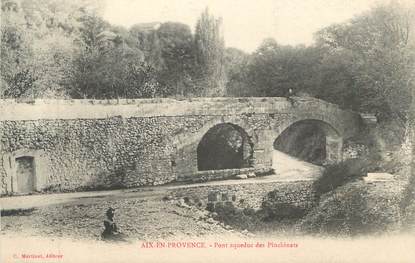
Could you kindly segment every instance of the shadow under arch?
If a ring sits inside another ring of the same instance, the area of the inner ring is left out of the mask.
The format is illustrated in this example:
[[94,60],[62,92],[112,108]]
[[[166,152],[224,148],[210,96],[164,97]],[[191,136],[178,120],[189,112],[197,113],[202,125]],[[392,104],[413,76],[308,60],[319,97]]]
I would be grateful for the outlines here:
[[204,134],[197,147],[197,165],[199,171],[212,170],[232,169],[252,167],[253,148],[253,144],[247,132],[239,126],[231,123],[221,123],[213,126]]
[[338,162],[341,158],[342,138],[339,132],[330,124],[324,121],[316,119],[305,119],[294,122],[287,127],[278,135],[273,144],[273,149],[297,158],[304,161],[319,165],[327,163]]

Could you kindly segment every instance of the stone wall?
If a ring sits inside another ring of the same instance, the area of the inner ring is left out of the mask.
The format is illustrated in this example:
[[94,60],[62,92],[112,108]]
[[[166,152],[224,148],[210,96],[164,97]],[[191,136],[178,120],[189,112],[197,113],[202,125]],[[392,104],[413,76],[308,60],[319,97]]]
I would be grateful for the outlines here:
[[215,185],[187,188],[183,188],[174,191],[176,196],[189,197],[193,198],[196,197],[207,202],[209,191],[213,191],[226,192],[230,199],[234,194],[236,198],[234,205],[241,208],[252,208],[257,209],[261,208],[261,205],[268,193],[275,190],[279,193],[274,197],[274,202],[284,204],[291,204],[294,206],[310,209],[314,205],[315,197],[312,186],[313,181],[294,181],[284,182],[280,181],[280,182],[254,183],[246,183],[226,185]]
[[112,101],[36,101],[29,103],[18,103],[8,100],[0,101],[0,180],[1,194],[19,192],[16,176],[16,158],[30,156],[34,158],[35,181],[34,190],[40,191],[47,190],[65,191],[117,187],[130,187],[162,184],[174,181],[180,178],[190,178],[197,173],[197,146],[204,134],[213,126],[222,123],[231,123],[240,127],[246,132],[253,144],[253,169],[265,169],[271,167],[273,143],[280,133],[292,124],[302,119],[316,119],[329,124],[341,138],[352,136],[360,130],[360,118],[358,114],[341,110],[336,106],[320,100],[299,98],[295,108],[283,98],[216,98],[179,101],[167,99],[160,100]]
[[349,159],[362,158],[368,156],[369,152],[369,149],[367,145],[359,143],[355,143],[351,142],[346,145],[344,145],[343,150],[343,158],[344,160]]
[[[46,188],[61,190],[73,190],[87,188],[123,186],[128,187],[144,185],[153,185],[166,183],[174,180],[176,175],[172,168],[171,161],[171,154],[172,148],[168,141],[171,136],[186,125],[196,129],[203,124],[204,118],[185,118],[181,117],[169,118],[164,117],[146,118],[135,118],[123,119],[115,117],[106,119],[86,120],[48,120],[26,121],[6,121],[2,123],[2,151],[10,154],[11,160],[19,149],[29,149],[33,152],[41,151],[45,154],[34,162],[39,162],[41,157],[43,165],[47,167],[45,185],[39,185],[39,190]],[[3,189],[7,189],[6,177],[3,168],[1,172]]]

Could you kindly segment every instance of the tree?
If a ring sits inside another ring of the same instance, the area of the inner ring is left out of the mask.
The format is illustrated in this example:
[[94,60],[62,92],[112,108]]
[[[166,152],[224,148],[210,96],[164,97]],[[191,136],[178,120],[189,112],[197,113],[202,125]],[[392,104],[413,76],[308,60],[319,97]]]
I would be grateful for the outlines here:
[[80,38],[82,46],[89,51],[93,52],[99,45],[99,41],[100,41],[99,37],[101,33],[109,29],[110,25],[101,18],[97,14],[88,12],[81,8],[81,15],[78,19],[80,25],[79,29],[80,33]]
[[135,41],[134,35],[132,36],[129,31],[121,27],[112,27],[103,21],[100,17],[93,15],[85,14],[87,17],[82,17],[81,44],[81,49],[74,62],[75,66],[72,77],[72,89],[71,96],[75,98],[94,98],[99,99],[122,98],[136,98],[162,96],[166,93],[159,84],[157,78],[157,70],[150,63],[146,61],[145,52],[139,49]]
[[162,55],[162,49],[160,41],[157,30],[158,23],[147,23],[134,25],[130,28],[130,39],[133,41],[132,46],[134,48],[139,49],[143,52],[146,62],[158,72],[160,72],[164,67],[164,63]]
[[199,85],[199,94],[206,96],[221,96],[225,94],[226,77],[224,63],[224,38],[221,29],[222,23],[222,19],[217,19],[209,13],[207,7],[197,22],[195,32],[195,42],[194,47],[197,66]]
[[265,39],[263,42],[253,54],[248,65],[247,82],[251,91],[250,96],[286,96],[288,90],[291,89],[298,93],[302,92],[311,93],[315,84],[316,67],[321,59],[321,53],[319,49],[310,47],[298,46],[295,47],[279,45],[274,39]]
[[161,85],[166,86],[167,95],[175,95],[173,94],[184,96],[193,92],[193,81],[194,55],[192,50],[193,38],[190,28],[187,25],[179,23],[167,22],[169,23],[164,23],[158,28],[157,33],[160,40],[161,51],[161,55],[164,62],[164,67],[160,74],[160,78],[159,78]]
[[361,96],[356,84],[355,73],[357,69],[354,63],[354,58],[352,52],[348,50],[342,50],[331,54],[329,49],[323,48],[322,51],[323,55],[317,66],[316,64],[314,87],[312,88],[312,92],[316,97],[336,104],[343,108],[347,108],[359,111],[365,97]]
[[[348,87],[352,90],[359,99],[351,101],[351,105],[355,110],[373,112],[383,119],[398,118],[405,122],[411,96],[410,91],[410,85],[412,81],[410,76],[414,70],[415,55],[414,51],[415,45],[410,42],[413,32],[411,25],[414,17],[414,12],[398,5],[391,4],[378,6],[367,13],[357,17],[346,23],[330,26],[317,33],[317,44],[328,48],[327,57],[339,56],[339,54],[348,54],[348,63],[345,67],[349,73]],[[339,97],[345,92],[350,92],[345,88],[340,91]],[[345,99],[349,96],[345,93]],[[344,73],[339,71],[339,75]]]
[[248,77],[249,77],[247,68],[250,60],[250,56],[244,52],[238,49],[234,48],[227,48],[225,51],[225,65],[227,78],[226,91],[226,95],[231,96],[241,97],[250,95],[252,91],[248,83]]
[[1,22],[1,78],[2,80],[0,93],[1,97],[10,98],[22,97],[32,90],[33,84],[37,79],[34,75],[30,66],[30,60],[33,55],[33,51],[30,45],[32,36],[26,32],[24,14],[18,1],[8,1],[2,1],[1,6],[2,11]]
[[[127,46],[123,39],[114,33],[105,31],[99,38],[98,46],[93,49],[83,49],[75,61],[76,69],[74,72],[72,96],[76,98],[94,98],[99,99],[120,98],[134,98],[159,96],[163,93],[159,87],[154,68],[145,62],[143,53],[140,50]],[[109,38],[104,37],[103,35],[109,36]]]
[[94,6],[95,0],[82,1],[78,0],[73,1],[53,0],[8,0],[2,2],[2,40],[1,44],[2,54],[1,64],[2,70],[1,74],[3,95],[7,97],[67,97],[66,87],[73,65],[73,56],[77,51],[78,47],[75,41],[79,36],[79,24],[77,20],[83,8]]
[[114,52],[119,50],[108,49],[112,52],[107,52],[105,45],[111,42],[112,44],[116,36],[112,33],[108,31],[109,25],[94,13],[88,12],[87,10],[81,9],[81,14],[77,20],[80,22],[79,31],[79,37],[78,44],[80,48],[76,55],[74,62],[74,69],[72,72],[72,79],[70,87],[71,96],[75,98],[109,98],[111,93],[113,93],[114,83],[108,83],[110,77],[104,72],[109,67],[102,67],[108,62],[117,64],[117,61],[112,60]]

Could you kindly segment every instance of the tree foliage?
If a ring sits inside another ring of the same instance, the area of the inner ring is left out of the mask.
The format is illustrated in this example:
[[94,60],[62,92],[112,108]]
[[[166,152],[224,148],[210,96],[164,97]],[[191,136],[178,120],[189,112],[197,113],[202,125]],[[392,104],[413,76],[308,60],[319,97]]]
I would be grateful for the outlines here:
[[164,63],[164,67],[160,74],[160,79],[161,85],[165,86],[167,95],[178,95],[185,96],[194,92],[193,80],[194,72],[194,67],[193,36],[190,29],[187,25],[179,23],[168,22],[161,25],[157,31],[161,47],[161,56]]
[[[413,10],[409,10],[394,4],[379,6],[365,14],[354,18],[347,23],[331,26],[320,31],[316,35],[318,44],[328,48],[328,53],[324,58],[332,63],[342,64],[347,67],[348,81],[351,92],[344,88],[340,94],[345,93],[345,98],[350,98],[352,92],[356,96],[350,100],[350,105],[353,109],[361,111],[371,111],[384,118],[391,117],[404,117],[410,103],[410,87],[413,83],[414,62],[415,62],[414,44],[410,39],[414,33],[411,24],[414,18]],[[323,81],[328,77],[323,76]],[[327,83],[322,81],[323,85]]]
[[305,93],[337,104],[342,107],[361,112],[368,112],[375,113],[380,120],[399,119],[405,123],[408,110],[411,100],[410,88],[414,86],[415,59],[414,28],[414,17],[415,11],[396,4],[378,5],[371,10],[348,21],[340,24],[335,24],[322,29],[315,34],[316,44],[308,47],[302,46],[282,46],[272,39],[266,39],[255,52],[242,62],[238,71],[228,72],[229,76],[228,89],[232,95],[245,96],[285,96],[288,89],[292,89],[298,94]]
[[250,62],[246,68],[247,72],[247,82],[253,91],[252,96],[285,96],[290,88],[295,91],[311,92],[314,83],[315,69],[314,67],[319,58],[320,54],[316,48],[308,48],[301,46],[296,47],[279,45],[274,39],[266,39],[252,55]]
[[241,50],[234,48],[227,48],[225,51],[225,62],[226,72],[227,78],[226,95],[231,96],[243,97],[244,96],[249,96],[250,92],[249,86],[247,82],[248,77],[248,73],[246,69],[250,60],[250,56]]
[[265,39],[255,52],[249,54],[234,48],[225,48],[222,30],[222,20],[215,18],[206,8],[197,21],[193,35],[188,25],[173,22],[137,24],[128,29],[110,24],[101,18],[99,0],[3,0],[1,4],[1,74],[0,97],[5,98],[29,97],[96,98],[130,98],[171,96],[285,96],[290,88],[297,94],[308,94],[356,111],[376,113],[381,119],[399,119],[405,122],[411,98],[410,89],[414,84],[415,47],[414,42],[414,11],[397,4],[380,5],[367,12],[343,23],[328,26],[315,33],[316,44],[309,46],[285,46],[272,39]]
[[94,1],[62,1],[44,0],[40,1],[28,0],[6,0],[1,3],[2,12],[1,21],[1,31],[2,35],[1,48],[1,75],[2,83],[0,93],[2,97],[65,97],[64,87],[73,65],[72,61],[73,55],[79,47],[73,43],[78,35],[78,28],[77,19],[80,5],[91,8],[95,6]]
[[197,66],[200,89],[199,90],[200,94],[206,96],[220,96],[225,94],[225,87],[226,79],[224,63],[224,53],[225,47],[223,34],[221,30],[222,20],[216,18],[210,14],[208,9],[206,8],[197,22],[195,30],[194,43],[195,54]]

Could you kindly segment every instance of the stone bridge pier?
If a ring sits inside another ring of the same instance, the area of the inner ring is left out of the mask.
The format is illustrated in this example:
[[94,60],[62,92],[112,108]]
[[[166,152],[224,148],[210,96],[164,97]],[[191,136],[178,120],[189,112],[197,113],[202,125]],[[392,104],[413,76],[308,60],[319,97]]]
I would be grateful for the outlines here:
[[326,163],[337,163],[341,161],[343,156],[343,138],[341,137],[333,137],[327,136],[326,139],[326,154],[327,158],[326,159]]

